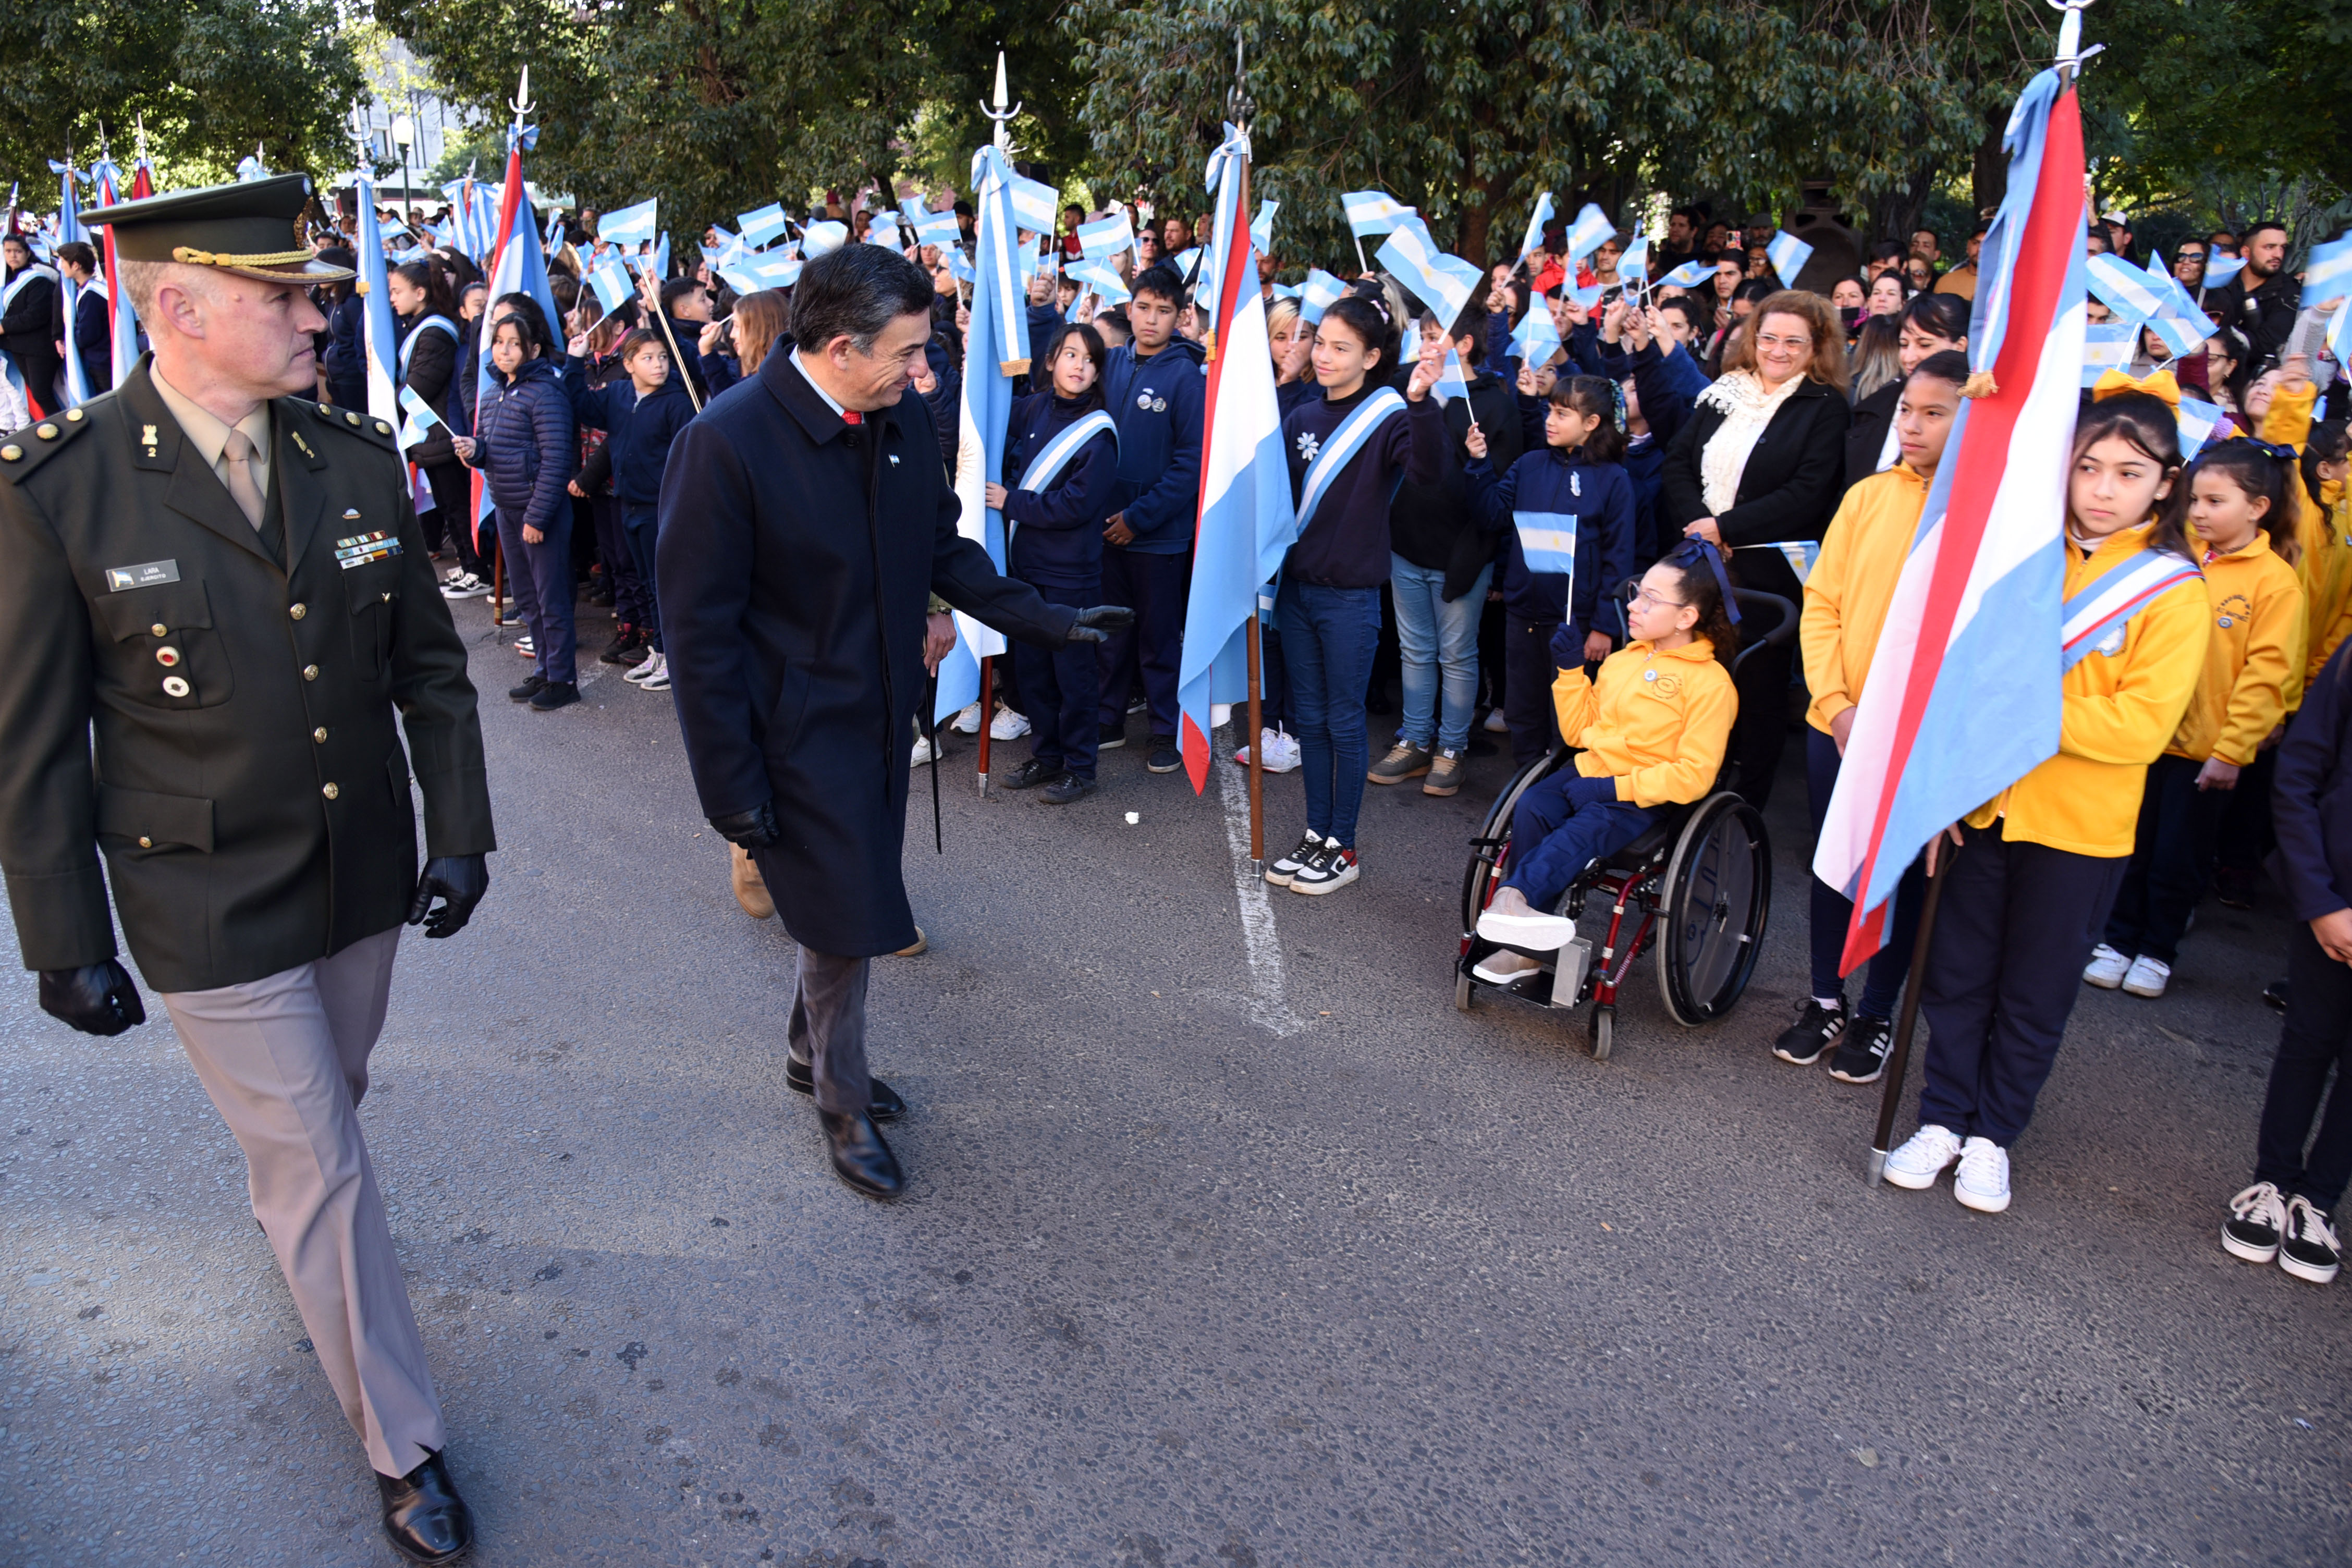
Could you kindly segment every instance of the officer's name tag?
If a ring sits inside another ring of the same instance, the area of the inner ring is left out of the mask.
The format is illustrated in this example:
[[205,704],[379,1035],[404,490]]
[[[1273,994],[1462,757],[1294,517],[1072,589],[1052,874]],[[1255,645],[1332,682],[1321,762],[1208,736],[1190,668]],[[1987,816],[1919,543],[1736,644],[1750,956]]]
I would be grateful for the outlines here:
[[341,569],[348,570],[402,553],[400,539],[388,531],[376,531],[337,540],[334,554]]
[[105,569],[104,574],[110,593],[179,582],[180,573],[175,559]]

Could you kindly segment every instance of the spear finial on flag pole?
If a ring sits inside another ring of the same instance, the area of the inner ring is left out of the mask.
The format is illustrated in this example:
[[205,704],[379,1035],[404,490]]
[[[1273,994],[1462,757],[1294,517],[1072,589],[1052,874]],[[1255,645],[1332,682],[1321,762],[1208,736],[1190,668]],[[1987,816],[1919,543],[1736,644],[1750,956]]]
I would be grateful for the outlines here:
[[2080,48],[2081,14],[2094,0],[2045,0],[2063,14],[2054,63],[2070,80],[2078,71],[2084,57]]
[[985,103],[981,106],[982,114],[993,122],[993,145],[1009,155],[1013,149],[1009,132],[1009,121],[1022,111],[1024,105],[1017,103],[1007,109],[1008,89],[1004,55],[1000,47],[996,63],[993,108]]
[[525,117],[535,110],[537,104],[530,100],[529,92],[529,67],[527,63],[521,68],[518,93],[509,105],[514,113],[513,128],[518,134],[522,129]]

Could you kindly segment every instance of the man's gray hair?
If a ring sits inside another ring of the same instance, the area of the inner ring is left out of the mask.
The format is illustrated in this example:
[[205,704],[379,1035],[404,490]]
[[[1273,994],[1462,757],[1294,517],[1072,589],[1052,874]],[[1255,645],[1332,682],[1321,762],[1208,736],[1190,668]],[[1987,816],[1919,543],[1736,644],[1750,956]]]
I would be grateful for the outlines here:
[[215,276],[211,268],[179,262],[145,260],[117,258],[120,285],[131,300],[142,322],[157,322],[157,295],[164,282],[173,282],[209,301],[216,299]]
[[883,246],[851,243],[809,263],[803,269],[790,302],[793,340],[811,353],[820,352],[835,338],[848,336],[855,351],[865,354],[893,321],[916,312],[929,313],[935,292],[931,279],[914,262]]

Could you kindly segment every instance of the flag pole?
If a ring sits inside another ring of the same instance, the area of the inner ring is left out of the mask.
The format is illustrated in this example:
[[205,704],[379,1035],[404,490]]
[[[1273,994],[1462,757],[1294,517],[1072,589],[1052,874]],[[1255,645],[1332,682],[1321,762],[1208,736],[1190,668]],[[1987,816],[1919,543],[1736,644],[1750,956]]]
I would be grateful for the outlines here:
[[1892,1132],[1902,1100],[1909,1056],[1913,1043],[1928,952],[1943,887],[1957,848],[1946,839],[1938,854],[1939,868],[1927,876],[1926,895],[1908,969],[1903,1005],[1885,1069],[1885,1084],[1874,1142],[1866,1165],[1866,1182],[1874,1187],[1883,1180],[1885,1163],[1892,1146]]
[[[1262,658],[1257,587],[1251,587],[1251,611],[1245,626],[1245,644],[1247,746],[1250,758],[1247,792],[1252,872],[1263,876],[1265,857],[1263,810],[1264,751],[1262,694]],[[1255,108],[1246,90],[1242,31],[1236,27],[1235,82],[1229,95],[1228,111],[1244,137]],[[1250,190],[1251,157],[1241,158],[1238,195],[1234,209],[1236,220],[1244,224],[1251,209]],[[1360,237],[1355,242],[1361,259]],[[1210,766],[1215,766],[1213,746]]]

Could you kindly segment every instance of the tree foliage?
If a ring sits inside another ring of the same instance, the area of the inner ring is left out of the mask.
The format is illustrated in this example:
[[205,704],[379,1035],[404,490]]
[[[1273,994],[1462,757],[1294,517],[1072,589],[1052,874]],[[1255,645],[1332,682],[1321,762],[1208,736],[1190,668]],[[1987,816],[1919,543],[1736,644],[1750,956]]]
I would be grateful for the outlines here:
[[143,115],[152,153],[190,182],[225,177],[258,145],[269,167],[327,175],[349,163],[345,116],[362,91],[362,77],[333,0],[8,0],[0,5],[0,171],[23,183],[28,201],[52,179],[46,163],[72,148],[78,163],[90,161],[103,121],[118,161],[127,164],[134,118]]

